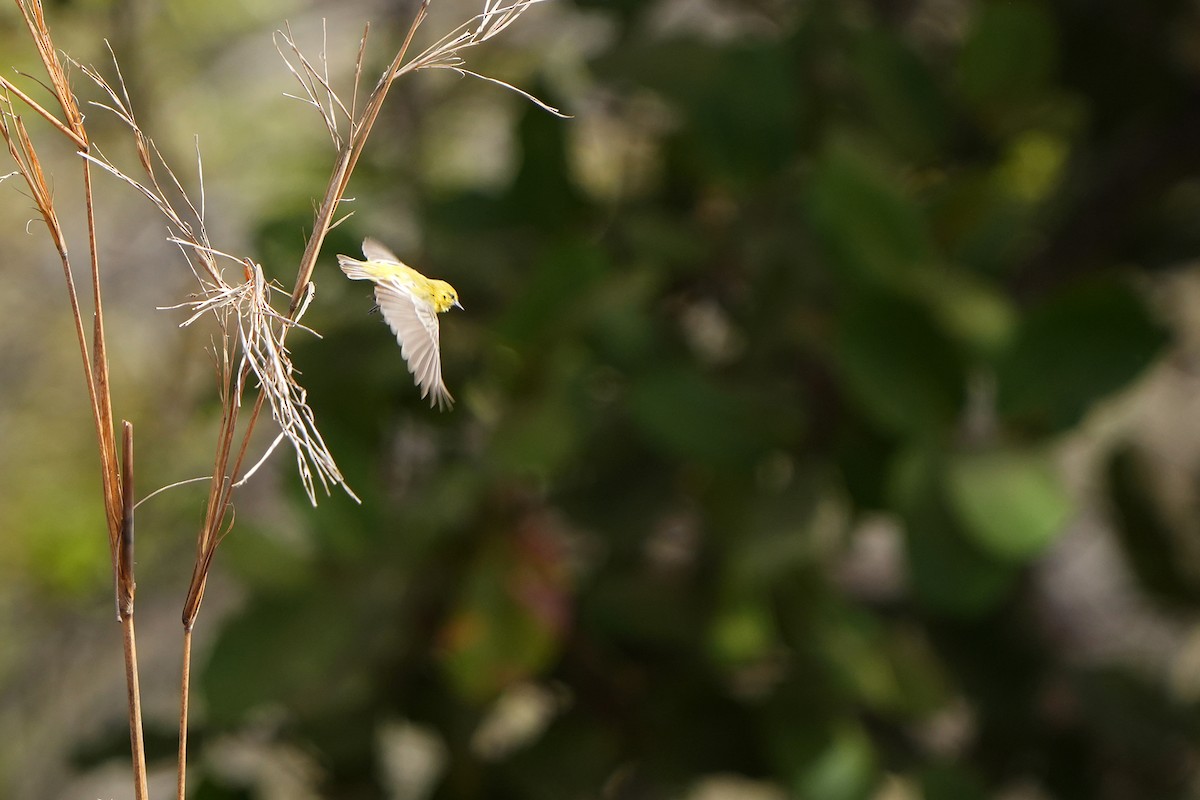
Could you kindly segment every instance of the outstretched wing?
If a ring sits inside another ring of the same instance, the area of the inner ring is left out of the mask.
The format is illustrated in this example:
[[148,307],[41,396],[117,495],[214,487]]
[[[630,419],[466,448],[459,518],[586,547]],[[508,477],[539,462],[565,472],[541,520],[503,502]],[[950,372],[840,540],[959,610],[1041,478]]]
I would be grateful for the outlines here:
[[[418,302],[406,287],[395,281],[378,281],[375,292],[381,312],[400,344],[403,356],[417,384],[422,390],[422,398],[429,397],[431,406],[448,407],[454,402],[442,379],[440,357],[440,339],[437,315],[429,304]],[[375,257],[364,246],[364,252],[370,259]]]
[[367,237],[363,242],[363,253],[367,260],[387,263],[404,264],[390,249],[375,239]]

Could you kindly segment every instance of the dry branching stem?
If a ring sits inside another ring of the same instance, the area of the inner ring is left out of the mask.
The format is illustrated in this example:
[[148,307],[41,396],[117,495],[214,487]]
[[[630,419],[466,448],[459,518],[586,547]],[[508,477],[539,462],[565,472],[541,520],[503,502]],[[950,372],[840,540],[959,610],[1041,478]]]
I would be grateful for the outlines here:
[[46,225],[61,262],[78,343],[101,463],[102,488],[114,578],[117,619],[122,624],[135,797],[144,800],[148,797],[142,732],[134,615],[133,525],[132,514],[132,427],[126,423],[123,452],[126,477],[123,481],[117,459],[113,422],[90,161],[82,161],[82,192],[86,217],[93,310],[90,344],[77,293],[66,239],[42,162],[20,114],[12,103],[14,97],[68,138],[85,158],[91,147],[82,116],[69,84],[68,75],[49,32],[39,0],[15,0],[40,57],[48,80],[48,87],[64,114],[61,120],[7,80],[0,80],[0,133]]

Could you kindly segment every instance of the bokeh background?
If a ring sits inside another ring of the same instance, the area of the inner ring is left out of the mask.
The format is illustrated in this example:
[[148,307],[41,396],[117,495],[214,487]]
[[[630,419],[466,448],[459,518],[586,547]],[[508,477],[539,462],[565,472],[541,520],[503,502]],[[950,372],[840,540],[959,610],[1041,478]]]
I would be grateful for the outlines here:
[[[308,323],[323,336],[288,339],[325,438],[363,504],[336,493],[311,509],[283,451],[241,496],[197,625],[190,780],[193,798],[893,800],[1198,797],[1200,777],[1200,6],[1183,0],[552,0],[471,56],[471,67],[526,88],[575,116],[565,122],[494,86],[445,74],[421,74],[397,84],[350,189],[355,214],[327,240]],[[131,797],[121,664],[92,435],[59,265],[16,179],[0,188],[0,795],[19,799]],[[311,56],[327,41],[331,76],[347,94],[360,32],[370,19],[368,85],[402,40],[414,3],[92,0],[46,4],[58,45],[112,73],[101,39],[111,40],[142,123],[194,193],[196,142],[203,153],[207,214],[216,247],[255,258],[288,289],[334,155],[317,114],[283,95],[297,91],[271,40],[287,20]],[[124,185],[98,178],[115,412],[138,426],[138,493],[208,473],[218,410],[206,325],[177,328],[192,279],[150,208]],[[139,509],[138,617],[153,796],[172,796],[180,615],[205,489],[188,485],[157,496]],[[366,289],[336,271],[335,253],[354,253],[367,234],[457,287],[467,310],[443,317],[443,367],[458,406],[440,415],[422,404]],[[64,214],[77,214],[77,157],[34,121]],[[35,55],[13,7],[0,10],[0,62],[35,74]],[[137,166],[122,128],[93,107],[91,135],[115,162]],[[420,41],[430,41],[479,10],[476,0],[436,0]]]

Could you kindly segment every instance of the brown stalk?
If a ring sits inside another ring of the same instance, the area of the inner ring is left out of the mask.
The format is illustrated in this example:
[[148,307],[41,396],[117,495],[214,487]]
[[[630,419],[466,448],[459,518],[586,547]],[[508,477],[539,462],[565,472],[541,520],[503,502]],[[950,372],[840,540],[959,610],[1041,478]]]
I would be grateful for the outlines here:
[[[223,414],[204,524],[198,537],[196,559],[183,613],[184,635],[181,676],[180,724],[177,781],[177,799],[184,800],[186,791],[187,722],[189,711],[191,640],[193,626],[201,604],[209,570],[231,502],[234,485],[233,477],[239,474],[265,400],[264,392],[258,393],[231,471],[229,469],[236,429],[239,404],[235,398],[230,403],[232,365],[223,364]],[[424,0],[411,25],[402,46],[372,92],[361,118],[352,121],[349,139],[341,148],[301,261],[288,312],[290,318],[294,319],[304,297],[325,237],[333,225],[333,218],[345,192],[350,177],[381,109],[388,90],[420,25],[426,17],[429,0]],[[365,33],[356,61],[354,108],[365,49]],[[288,331],[285,327],[281,332],[281,342]]]
[[134,576],[134,444],[132,423],[123,420],[122,475],[122,514],[118,552],[117,589],[123,633],[131,743],[135,781],[135,795],[140,800],[148,796],[136,648],[134,617],[134,598],[136,587]]
[[[203,598],[209,570],[226,526],[226,518],[232,506],[233,484],[228,475],[236,475],[240,469],[250,442],[250,436],[264,402],[264,393],[259,393],[231,472],[228,467],[235,438],[240,401],[233,394],[233,365],[224,357],[221,366],[221,390],[223,411],[205,519],[197,540],[196,558],[183,611],[183,643],[180,688],[180,708],[177,765],[177,799],[184,800],[186,794],[187,747],[190,694],[190,677],[192,634]],[[243,384],[249,369],[243,366],[238,383]],[[227,347],[221,349],[224,356],[229,352]]]
[[41,116],[61,133],[71,139],[80,150],[86,150],[88,145],[87,141],[81,137],[74,131],[65,125],[16,86],[0,75],[0,88],[16,96],[33,111]]
[[94,311],[90,353],[66,241],[39,156],[20,115],[16,113],[11,98],[15,96],[67,138],[86,156],[91,146],[65,70],[46,26],[40,0],[15,0],[48,77],[51,91],[62,109],[65,120],[60,120],[5,79],[0,85],[5,93],[0,115],[0,134],[26,183],[60,257],[79,348],[101,463],[101,479],[113,570],[118,620],[121,624],[125,660],[135,797],[140,800],[148,798],[142,728],[134,620],[133,518],[132,487],[133,465],[132,424],[124,423],[124,480],[118,470],[107,357],[96,227],[90,166],[85,159],[82,188],[87,220],[89,262]]
[[[332,227],[335,213],[342,200],[351,175],[364,148],[367,139],[380,112],[390,86],[401,66],[418,29],[426,17],[430,0],[423,0],[410,26],[403,43],[389,67],[381,77],[369,98],[360,120],[352,120],[349,139],[340,152],[314,223],[314,229],[304,250],[288,313],[293,313],[300,303],[315,267],[324,239]],[[357,70],[361,68],[362,50],[360,50]]]
[[[223,403],[224,407],[205,520],[198,538],[197,555],[183,616],[185,630],[190,630],[198,613],[209,566],[229,509],[234,486],[233,477],[239,474],[264,402],[264,395],[259,392],[246,428],[242,433],[233,469],[229,469],[237,427],[239,403],[232,396],[232,365],[226,360],[222,366]],[[416,30],[425,17],[428,4],[425,0],[411,26],[404,43],[372,94],[360,120],[354,121],[350,139],[341,150],[314,225],[314,230],[302,258],[289,312],[293,316],[303,298],[324,238],[332,226],[333,215],[344,194],[349,177],[381,108],[393,75],[402,63]],[[360,46],[355,75],[360,74],[363,50]],[[238,383],[247,379],[244,369]]]
[[190,675],[192,632],[191,626],[185,625],[183,636],[183,643],[181,677],[177,767],[177,800],[184,800],[186,793],[186,773],[190,683]]
[[[186,793],[186,773],[192,629],[201,604],[211,562],[222,536],[235,487],[234,479],[240,472],[265,400],[263,391],[258,393],[230,471],[230,460],[233,454],[240,402],[233,395],[247,378],[244,368],[235,388],[232,384],[232,366],[226,358],[222,364],[223,413],[204,523],[198,536],[196,558],[183,613],[184,634],[180,688],[180,720],[177,780],[177,799],[184,800]],[[429,0],[425,0],[418,11],[401,48],[377,84],[360,118],[351,122],[350,136],[341,148],[314,224],[314,228],[301,261],[288,312],[289,318],[295,318],[303,300],[325,237],[333,225],[333,218],[342,199],[351,174],[380,111],[390,85],[401,65],[418,27],[425,18]],[[365,33],[356,62],[354,108],[365,45]],[[281,343],[287,332],[286,327],[279,332]]]

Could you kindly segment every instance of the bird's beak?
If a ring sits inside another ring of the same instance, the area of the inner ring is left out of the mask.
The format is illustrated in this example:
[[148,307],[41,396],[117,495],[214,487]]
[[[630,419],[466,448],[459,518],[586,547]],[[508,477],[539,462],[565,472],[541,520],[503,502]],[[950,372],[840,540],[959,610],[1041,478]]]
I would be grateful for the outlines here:
[[461,303],[456,299],[454,303],[453,302],[453,307],[457,307],[461,310],[465,310]]

